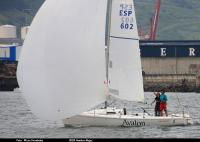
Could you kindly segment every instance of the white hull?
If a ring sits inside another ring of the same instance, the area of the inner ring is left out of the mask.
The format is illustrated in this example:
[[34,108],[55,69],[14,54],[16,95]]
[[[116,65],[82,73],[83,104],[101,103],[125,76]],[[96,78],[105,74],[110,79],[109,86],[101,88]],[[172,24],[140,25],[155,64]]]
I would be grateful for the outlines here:
[[145,113],[131,114],[125,115],[120,113],[123,111],[117,110],[114,111],[118,113],[104,113],[105,109],[96,110],[82,113],[82,114],[69,118],[63,120],[65,127],[70,126],[97,126],[120,127],[127,127],[156,126],[179,126],[189,125],[193,124],[192,119],[186,114],[177,114],[171,115],[167,117],[159,117],[151,116]]

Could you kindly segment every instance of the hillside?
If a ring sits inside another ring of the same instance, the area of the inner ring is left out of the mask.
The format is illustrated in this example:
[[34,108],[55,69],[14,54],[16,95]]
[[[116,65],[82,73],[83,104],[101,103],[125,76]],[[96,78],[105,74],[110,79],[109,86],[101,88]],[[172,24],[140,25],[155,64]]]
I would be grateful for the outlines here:
[[20,27],[23,26],[29,25],[31,22],[35,14],[44,1],[45,0],[0,0],[0,25],[5,24],[9,24],[16,25],[17,27],[18,33],[18,37],[19,35]]
[[[198,0],[162,0],[160,17],[158,31],[158,39],[165,40],[169,39],[178,40],[199,40],[200,38],[200,27],[199,29],[200,23],[200,18],[199,13],[200,15],[200,8],[199,10],[200,5],[200,1]],[[155,0],[136,0],[136,11],[138,21],[138,25],[141,25],[146,31],[149,26],[150,23],[149,18],[151,17],[154,6],[152,5],[154,1]]]
[[[161,9],[161,13],[159,23],[158,31],[158,35],[157,39],[160,40],[200,40],[200,27],[199,29],[200,23],[200,1],[198,0],[162,0]],[[29,25],[36,12],[44,1],[45,0],[0,0],[0,24],[12,24],[21,27],[19,26]],[[153,13],[154,4],[155,0],[135,0],[136,10],[136,14],[137,18],[138,26],[143,28],[146,34],[149,29],[150,20],[149,20]]]

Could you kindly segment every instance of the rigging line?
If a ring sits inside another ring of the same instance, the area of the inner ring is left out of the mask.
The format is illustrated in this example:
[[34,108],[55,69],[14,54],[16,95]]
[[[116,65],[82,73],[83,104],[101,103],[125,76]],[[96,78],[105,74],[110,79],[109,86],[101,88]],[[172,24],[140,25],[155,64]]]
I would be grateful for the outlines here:
[[181,103],[179,98],[177,94],[176,95],[176,96],[178,100],[179,105],[183,107],[183,105]]
[[176,96],[180,107],[181,106],[182,106],[179,99],[178,95],[175,93]]
[[176,92],[175,94],[176,96],[180,107],[182,107],[182,111],[184,115],[184,107],[180,102],[180,100]]
[[[184,113],[184,108],[180,101],[178,96],[176,92],[176,88],[174,88],[175,94],[178,101],[179,106],[181,107],[182,105],[182,107],[183,111],[182,109],[183,113]],[[176,64],[176,74],[177,80],[178,82],[177,69],[177,62]],[[177,53],[177,51],[175,51],[175,56]],[[174,82],[173,83],[174,85]]]
[[114,100],[107,105],[110,106],[116,102],[116,100]]
[[182,106],[178,96],[176,92],[176,88],[174,91],[175,91],[175,94],[178,101],[179,106]]
[[111,105],[117,101],[118,100],[113,100],[111,97],[113,96],[109,95],[108,95],[105,102],[107,103],[107,105],[106,103],[107,107],[111,106]]
[[145,112],[143,113],[147,113],[148,115],[152,115],[146,111],[146,108],[145,110],[142,106],[141,109]]
[[123,37],[113,36],[109,36],[112,38],[122,39],[135,40],[140,40],[136,38],[129,38]]

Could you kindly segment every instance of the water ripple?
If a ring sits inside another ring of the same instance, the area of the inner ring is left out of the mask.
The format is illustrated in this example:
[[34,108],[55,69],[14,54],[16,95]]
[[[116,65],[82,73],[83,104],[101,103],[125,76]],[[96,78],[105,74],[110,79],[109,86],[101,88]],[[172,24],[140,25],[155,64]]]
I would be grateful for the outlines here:
[[[168,106],[169,112],[175,112],[174,108],[178,108],[179,104],[177,100],[177,95],[178,95],[183,106],[187,106],[187,110],[189,110],[190,114],[194,119],[194,125],[182,127],[178,126],[174,127],[157,127],[159,126],[151,127],[124,128],[118,127],[86,127],[68,128],[64,128],[62,124],[57,123],[48,121],[41,120],[31,113],[31,112],[25,101],[20,93],[8,92],[0,92],[0,138],[62,138],[200,138],[200,114],[199,110],[200,94],[192,93],[167,93],[168,97]],[[112,104],[115,106],[127,107],[127,111],[132,111],[134,108],[141,109],[140,107],[138,108],[136,104],[124,101],[116,101]],[[153,106],[148,105],[153,101],[154,97],[153,93],[145,93],[145,97],[148,104],[143,107],[149,107],[148,112],[153,113]]]

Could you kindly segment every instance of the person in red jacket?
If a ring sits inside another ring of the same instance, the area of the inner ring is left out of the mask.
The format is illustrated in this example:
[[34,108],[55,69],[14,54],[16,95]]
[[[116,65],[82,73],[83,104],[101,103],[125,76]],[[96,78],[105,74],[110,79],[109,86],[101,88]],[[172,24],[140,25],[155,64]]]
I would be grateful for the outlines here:
[[168,101],[166,94],[165,93],[165,89],[163,89],[161,90],[160,99],[160,115],[163,116],[163,109],[164,111],[166,116],[168,116],[167,109],[167,99]]

